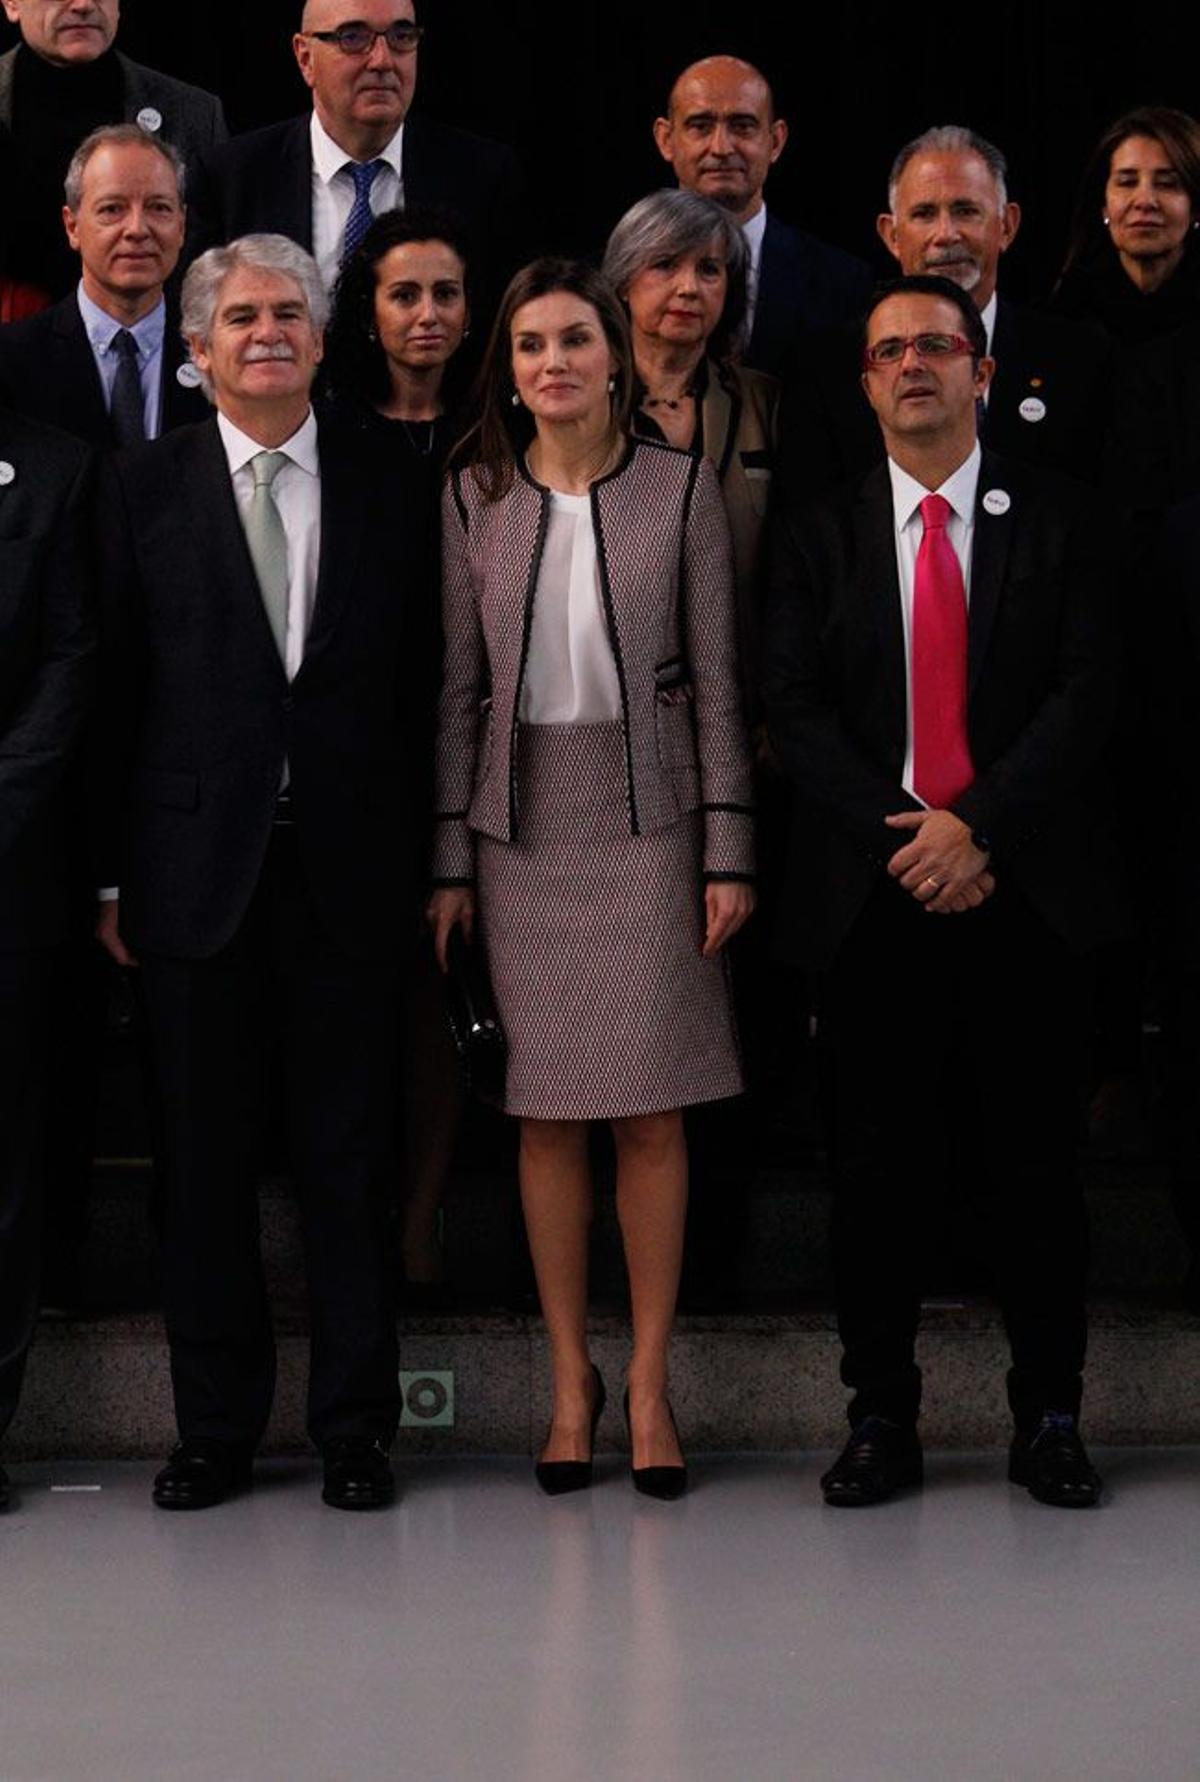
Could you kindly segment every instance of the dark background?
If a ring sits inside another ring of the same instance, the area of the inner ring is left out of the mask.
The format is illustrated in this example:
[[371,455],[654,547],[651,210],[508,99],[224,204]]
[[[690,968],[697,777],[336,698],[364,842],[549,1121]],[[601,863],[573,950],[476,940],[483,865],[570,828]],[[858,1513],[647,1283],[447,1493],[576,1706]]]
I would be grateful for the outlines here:
[[[900,144],[932,123],[965,122],[999,143],[1010,159],[1012,192],[1025,208],[1021,235],[1006,264],[1005,285],[1014,295],[1039,296],[1053,280],[1078,175],[1092,143],[1108,120],[1135,103],[1158,101],[1198,110],[1200,86],[1188,7],[1102,32],[1092,5],[1024,0],[940,11],[851,3],[810,10],[799,5],[544,0],[495,7],[480,0],[418,0],[418,16],[427,27],[416,105],[443,119],[512,142],[521,151],[547,246],[585,249],[597,245],[624,206],[663,178],[649,129],[676,71],[697,56],[722,50],[747,56],[771,77],[792,138],[769,186],[769,202],[781,214],[885,266],[873,234],[891,156]],[[119,42],[129,55],[221,93],[233,130],[243,129],[306,109],[307,98],[288,41],[299,16],[300,0],[223,0],[192,6],[173,0],[125,0]]]

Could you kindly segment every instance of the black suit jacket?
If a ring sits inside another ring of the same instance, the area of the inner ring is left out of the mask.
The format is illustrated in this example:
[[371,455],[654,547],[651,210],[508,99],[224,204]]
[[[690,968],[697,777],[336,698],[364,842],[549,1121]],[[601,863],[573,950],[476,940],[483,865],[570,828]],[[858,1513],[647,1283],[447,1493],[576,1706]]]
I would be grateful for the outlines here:
[[[523,187],[515,154],[511,148],[417,115],[406,120],[403,139],[402,179],[406,206],[438,206],[460,218],[468,239],[473,284],[498,288],[523,257],[521,244],[528,228]],[[235,138],[205,158],[192,185],[188,257],[245,234],[264,230],[283,233],[312,251],[312,177],[310,113]]]
[[1115,389],[1105,453],[1105,483],[1115,497],[1133,511],[1163,510],[1200,492],[1200,326],[1192,326],[1152,342],[1130,355]]
[[289,684],[272,636],[250,559],[215,418],[108,460],[102,514],[103,757],[98,818],[97,883],[120,885],[122,932],[133,948],[186,959],[209,957],[230,942],[247,910],[265,858],[286,758],[300,853],[319,909],[335,941],[354,959],[394,955],[411,941],[423,789],[427,783],[435,661],[427,502],[408,493],[391,460],[363,449],[363,438],[327,415],[319,418],[322,547],[314,612],[301,668]]
[[[160,121],[154,130],[177,148],[189,165],[228,135],[221,100],[213,93],[137,63],[117,50],[116,57],[122,76],[123,109],[121,118],[112,121],[139,121],[139,114],[149,111],[157,112]],[[0,124],[12,127],[13,85],[16,59],[22,48],[19,44],[0,57]]]
[[[991,840],[996,877],[1009,879],[1055,932],[1076,949],[1088,949],[1121,933],[1125,915],[1101,764],[1117,706],[1117,676],[1110,561],[1103,526],[1086,489],[984,452],[970,577],[968,726],[977,779],[952,808]],[[814,968],[828,965],[894,851],[909,838],[884,826],[885,815],[917,804],[902,789],[907,717],[906,671],[890,477],[881,465],[860,484],[802,512],[781,514],[775,540],[765,686],[770,741],[799,793],[785,945]],[[1004,514],[988,513],[982,499],[993,488],[1007,491],[1011,503]]]
[[[983,431],[983,444],[1002,455],[1093,483],[1099,480],[1112,374],[1111,347],[1085,326],[1010,303],[999,298],[992,347],[996,365]],[[861,388],[862,331],[847,328],[804,343],[788,406],[781,446],[781,481],[795,499],[803,499],[861,477],[884,456],[879,426]]]
[[51,944],[65,932],[67,878],[65,778],[90,707],[94,668],[93,580],[89,541],[90,455],[78,441],[0,410],[0,498],[0,950]]
[[[23,321],[0,328],[0,402],[33,419],[53,424],[99,448],[112,447],[115,441],[101,381],[75,293],[71,294],[49,309]],[[205,418],[210,407],[199,387],[180,385],[176,372],[188,357],[168,307],[161,382],[161,431]]]
[[749,366],[785,379],[792,373],[801,339],[807,334],[835,328],[860,316],[867,304],[874,283],[870,268],[861,260],[777,219],[768,211],[764,235],[753,331],[742,361]]

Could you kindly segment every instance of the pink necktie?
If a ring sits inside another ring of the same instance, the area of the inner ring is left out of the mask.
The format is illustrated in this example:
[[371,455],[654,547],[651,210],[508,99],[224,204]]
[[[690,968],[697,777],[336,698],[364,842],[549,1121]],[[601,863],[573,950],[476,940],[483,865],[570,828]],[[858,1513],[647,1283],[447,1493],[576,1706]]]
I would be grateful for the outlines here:
[[942,496],[930,494],[920,504],[924,529],[915,567],[911,669],[914,790],[933,809],[945,808],[973,782],[974,774],[967,737],[967,613],[963,579],[958,559],[945,530],[951,507]]

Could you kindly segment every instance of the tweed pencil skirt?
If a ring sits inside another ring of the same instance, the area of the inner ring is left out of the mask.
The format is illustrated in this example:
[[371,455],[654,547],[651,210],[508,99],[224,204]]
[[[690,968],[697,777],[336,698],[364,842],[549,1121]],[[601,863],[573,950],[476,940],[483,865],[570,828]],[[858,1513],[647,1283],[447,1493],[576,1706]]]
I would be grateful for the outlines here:
[[724,955],[702,960],[701,816],[693,812],[668,829],[637,837],[629,832],[623,728],[621,723],[522,725],[517,739],[518,842],[511,844],[477,836],[477,872],[480,926],[509,1053],[504,1110],[519,1117],[609,1119],[661,1111],[737,1094],[744,1086]]

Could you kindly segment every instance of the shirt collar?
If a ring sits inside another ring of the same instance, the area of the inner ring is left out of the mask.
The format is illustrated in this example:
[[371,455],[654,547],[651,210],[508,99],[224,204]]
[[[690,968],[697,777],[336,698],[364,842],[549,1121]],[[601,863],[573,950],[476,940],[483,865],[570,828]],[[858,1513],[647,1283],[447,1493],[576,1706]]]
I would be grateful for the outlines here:
[[110,350],[115,335],[124,327],[132,335],[138,348],[140,358],[147,359],[162,348],[165,330],[165,302],[161,297],[154,309],[135,323],[127,324],[112,316],[88,297],[81,280],[77,288],[77,302],[88,338],[94,352],[104,354]]
[[985,330],[988,356],[991,355],[994,331],[997,311],[998,295],[994,288],[991,298],[980,313]]
[[288,456],[298,467],[314,477],[319,474],[318,437],[315,416],[311,406],[305,418],[294,434],[276,448],[265,448],[236,427],[223,413],[217,411],[217,424],[232,476],[246,466],[250,460],[265,449],[274,449]]
[[741,226],[751,257],[752,263],[757,263],[761,255],[767,219],[767,210],[764,202],[755,214]]
[[[313,166],[322,183],[328,186],[341,169],[353,163],[354,158],[338,145],[326,131],[314,109],[311,115],[310,136]],[[373,159],[383,160],[392,168],[397,178],[401,177],[403,121],[391,140]]]
[[[966,460],[949,476],[935,493],[943,497],[960,520],[969,525],[973,520],[981,460],[981,450],[978,440]],[[891,481],[895,522],[898,531],[902,531],[918,512],[922,500],[931,492],[889,457],[888,468]]]

